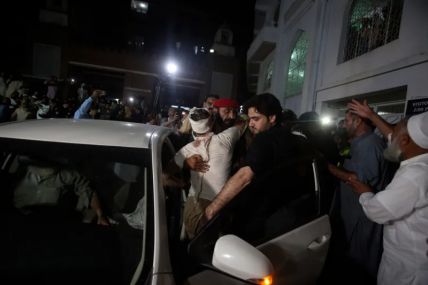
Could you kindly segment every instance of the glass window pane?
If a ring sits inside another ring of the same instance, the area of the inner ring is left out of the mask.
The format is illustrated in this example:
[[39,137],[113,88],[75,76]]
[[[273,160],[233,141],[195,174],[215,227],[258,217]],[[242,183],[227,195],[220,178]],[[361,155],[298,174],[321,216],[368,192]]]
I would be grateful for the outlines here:
[[[130,283],[133,276],[141,260],[145,260],[143,266],[143,272],[151,268],[149,255],[142,256],[144,244],[149,244],[153,233],[152,227],[150,198],[152,186],[151,176],[148,169],[152,169],[150,156],[151,152],[147,149],[122,148],[36,141],[0,139],[0,147],[7,156],[10,162],[0,174],[3,183],[1,205],[8,220],[14,221],[6,224],[3,230],[8,233],[0,237],[0,253],[4,253],[7,248],[19,248],[23,253],[13,252],[16,259],[3,269],[6,274],[12,273],[19,269],[24,279],[34,268],[34,264],[39,264],[38,278],[52,277],[52,269],[62,272],[72,272],[72,280],[77,282],[95,277],[105,283]],[[99,276],[99,270],[109,272],[108,276]],[[44,254],[45,258],[40,258],[40,251]]]
[[396,39],[398,40],[404,0],[354,0],[348,16],[348,20],[346,40],[344,52],[343,62],[359,56],[388,43]]
[[266,70],[265,79],[264,90],[266,90],[270,88],[271,87],[271,83],[273,74],[273,61],[271,61],[268,66]]
[[302,92],[303,88],[304,79],[306,63],[306,59],[308,47],[308,37],[306,32],[302,32],[291,54],[288,72],[286,86],[286,96],[294,95]]

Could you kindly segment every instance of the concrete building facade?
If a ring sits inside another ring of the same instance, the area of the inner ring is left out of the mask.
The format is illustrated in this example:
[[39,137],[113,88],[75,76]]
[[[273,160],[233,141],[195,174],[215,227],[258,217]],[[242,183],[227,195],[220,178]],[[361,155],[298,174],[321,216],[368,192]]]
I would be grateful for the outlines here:
[[[191,107],[200,104],[205,96],[214,92],[220,96],[236,99],[238,92],[238,84],[241,63],[235,58],[235,49],[233,45],[233,34],[226,24],[219,27],[217,34],[213,33],[211,40],[202,40],[196,35],[192,38],[178,37],[181,35],[165,35],[149,38],[139,37],[133,33],[146,26],[146,30],[159,30],[159,34],[163,32],[159,27],[151,28],[142,22],[146,17],[168,17],[148,6],[147,2],[137,0],[126,3],[120,0],[122,6],[110,7],[110,19],[114,20],[115,10],[129,14],[130,22],[120,26],[123,30],[108,30],[116,27],[115,23],[107,25],[104,30],[102,21],[87,21],[91,15],[84,1],[53,1],[47,0],[34,3],[29,7],[25,19],[26,23],[25,37],[20,33],[12,33],[8,38],[11,43],[8,51],[0,55],[3,71],[21,73],[27,82],[37,80],[43,85],[44,80],[53,75],[65,81],[74,82],[61,89],[61,97],[76,96],[78,87],[84,82],[101,80],[106,88],[110,87],[109,97],[120,99],[130,97],[142,99],[147,103],[151,103],[156,82],[161,77],[169,76],[165,84],[165,93],[173,93],[165,103],[172,104],[179,98]],[[177,67],[177,72],[169,75],[166,68],[168,63],[174,63]],[[154,42],[159,39],[167,38],[168,42]],[[151,49],[147,48],[153,38]],[[199,42],[198,47],[191,41]],[[98,0],[99,4],[105,5],[102,1]],[[183,29],[188,27],[182,23]],[[139,10],[134,12],[136,6]]]
[[256,93],[271,92],[277,96],[284,108],[292,109],[298,115],[308,111],[315,111],[334,120],[339,120],[344,117],[347,104],[352,98],[366,100],[380,114],[393,123],[404,116],[407,101],[415,99],[427,98],[428,46],[428,1],[419,0],[259,0],[256,3],[256,18],[255,37],[247,55],[248,85],[250,90]]

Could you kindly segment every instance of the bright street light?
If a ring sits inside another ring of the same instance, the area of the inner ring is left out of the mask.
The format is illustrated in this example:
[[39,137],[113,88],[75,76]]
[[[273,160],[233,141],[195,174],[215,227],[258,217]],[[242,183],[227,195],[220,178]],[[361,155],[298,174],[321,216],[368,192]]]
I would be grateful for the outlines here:
[[132,102],[135,100],[133,99],[135,98],[131,97],[128,99]]
[[214,53],[214,49],[210,49],[210,53]]
[[172,74],[176,72],[177,70],[177,65],[173,63],[168,63],[167,66],[167,71]]
[[325,117],[321,119],[323,125],[326,125],[331,123],[331,119],[329,117]]

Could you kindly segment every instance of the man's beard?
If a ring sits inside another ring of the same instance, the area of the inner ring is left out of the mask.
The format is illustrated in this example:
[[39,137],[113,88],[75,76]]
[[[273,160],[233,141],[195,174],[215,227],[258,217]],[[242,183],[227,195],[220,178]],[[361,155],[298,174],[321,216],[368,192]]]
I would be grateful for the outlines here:
[[401,162],[402,160],[402,156],[403,152],[400,147],[399,144],[398,139],[395,139],[387,149],[384,150],[383,154],[385,159],[386,159],[393,162]]
[[235,119],[229,119],[223,120],[220,115],[217,114],[215,118],[216,118],[216,122],[222,126],[227,126],[229,127],[234,125],[235,121]]

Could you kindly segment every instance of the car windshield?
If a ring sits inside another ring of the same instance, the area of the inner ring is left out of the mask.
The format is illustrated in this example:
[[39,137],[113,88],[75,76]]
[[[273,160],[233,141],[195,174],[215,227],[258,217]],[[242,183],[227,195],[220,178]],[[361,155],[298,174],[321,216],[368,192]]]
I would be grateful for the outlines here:
[[[1,191],[1,212],[3,219],[3,226],[0,244],[0,274],[14,279],[37,280],[50,280],[59,282],[64,278],[78,282],[87,282],[92,281],[97,284],[128,283],[139,276],[144,280],[150,269],[150,250],[153,233],[151,219],[150,191],[152,183],[150,150],[21,140],[0,139]],[[143,261],[143,267],[138,265]]]

